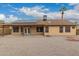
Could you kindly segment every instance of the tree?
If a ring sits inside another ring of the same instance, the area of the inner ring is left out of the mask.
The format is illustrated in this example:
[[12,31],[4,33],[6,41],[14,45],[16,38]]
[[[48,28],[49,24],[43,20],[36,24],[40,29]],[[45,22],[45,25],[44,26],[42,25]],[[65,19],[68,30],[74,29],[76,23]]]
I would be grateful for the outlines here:
[[61,13],[61,17],[63,21],[64,15],[64,11],[66,11],[68,9],[64,6],[63,5],[60,9]]
[[3,24],[4,22],[5,21],[0,19],[0,24]]

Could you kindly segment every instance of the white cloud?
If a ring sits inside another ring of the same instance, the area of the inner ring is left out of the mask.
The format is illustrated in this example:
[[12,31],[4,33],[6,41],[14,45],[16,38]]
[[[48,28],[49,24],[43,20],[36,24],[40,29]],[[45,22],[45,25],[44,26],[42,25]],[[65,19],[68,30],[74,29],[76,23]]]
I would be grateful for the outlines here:
[[[31,8],[25,7],[23,7],[19,9],[20,11],[21,12],[25,14],[26,15],[35,17],[40,18],[42,18],[44,14],[46,14],[48,17],[48,19],[61,19],[61,12],[60,11],[58,12],[53,12],[49,11],[49,9],[48,9],[43,6],[44,7],[38,6],[36,6]],[[77,11],[78,9],[76,8],[79,8],[78,3],[77,5],[73,4],[71,5],[75,5],[75,6],[74,10],[69,10],[65,11],[64,18],[69,20],[73,20],[75,23],[75,21],[79,22],[78,18],[79,20],[79,12]],[[47,13],[45,13],[46,11]],[[46,9],[47,9],[47,10],[46,10]]]
[[[38,18],[42,18],[45,13],[48,17],[48,19],[61,19],[61,12],[53,12],[49,11],[49,9],[43,7],[45,6],[36,6],[31,8],[25,7],[23,7],[19,9],[20,11],[21,12],[25,14],[27,17],[27,15],[30,16],[37,17]],[[70,14],[75,13],[73,10],[67,10],[69,11],[65,11],[68,12]],[[47,12],[47,13],[46,14],[46,12]],[[68,14],[67,13],[67,15],[68,15]]]
[[[39,6],[29,7],[31,8],[27,7],[23,7],[19,9],[15,8],[10,5],[7,5],[12,8],[13,8],[13,11],[11,12],[16,12],[17,11],[23,13],[27,16],[28,14],[28,16],[32,16],[38,18],[42,18],[45,13],[48,17],[48,19],[61,19],[61,12],[60,11],[58,12],[52,12],[47,8],[46,8],[43,6]],[[72,4],[70,5],[74,5],[74,10],[69,10],[65,11],[64,18],[66,18],[66,19],[75,21],[79,22],[78,18],[79,20],[79,11],[78,13],[79,8],[79,4]],[[10,22],[18,20],[19,20],[21,19],[13,15],[10,15],[0,14],[0,20],[5,20],[6,22]],[[7,18],[7,16],[8,16],[8,17]]]
[[74,6],[74,10],[79,11],[79,3],[71,3],[68,5],[73,6]]
[[69,3],[70,6],[74,6],[78,4],[79,3]]
[[22,12],[26,15],[32,16],[35,17],[41,17],[46,13],[44,12],[48,12],[50,10],[46,8],[43,7],[45,6],[36,6],[31,8],[25,7],[21,7],[23,8],[19,9],[21,13]]
[[4,14],[0,14],[0,20],[2,20],[6,22],[12,22],[18,20],[19,20],[21,19],[13,15],[8,15],[8,17]]
[[64,17],[68,19],[72,18],[75,19],[76,19],[75,15],[78,14],[75,10],[67,10],[66,12],[65,10],[65,14]]
[[19,9],[14,7],[10,4],[8,4],[6,5],[14,10],[18,10]]
[[0,14],[0,20],[2,20],[6,18],[4,14]]
[[61,19],[61,13],[59,12],[49,12],[48,14],[47,12],[48,19]]
[[75,10],[79,11],[79,4],[77,4],[74,8]]
[[[32,16],[35,17],[40,17],[38,18],[43,17],[44,13],[45,14],[49,17],[47,18],[53,19],[57,19],[61,18],[61,12],[52,12],[48,11],[49,9],[47,11],[49,12],[45,13],[46,9],[48,9],[40,6],[36,6],[31,8],[23,7],[20,9],[19,8],[20,12],[22,12],[26,15]],[[74,10],[67,10],[65,13],[68,15],[73,15],[77,12]]]
[[40,18],[44,17],[43,16],[43,15],[47,15],[48,17],[48,19],[57,19],[58,17],[58,20],[61,16],[60,12],[50,12],[48,8],[46,8],[43,6],[35,6],[31,8],[25,7],[23,7],[19,9],[20,11],[21,12],[25,14],[26,15],[35,17]]
[[[66,19],[70,20],[74,19],[75,22],[77,20],[79,19],[79,13],[77,11],[73,10],[68,10],[64,12],[64,19]],[[51,13],[47,13],[48,17],[52,19],[61,19],[61,12],[49,12]],[[75,20],[75,19],[76,19],[76,20]]]
[[8,22],[12,22],[18,20],[19,20],[21,19],[13,15],[8,15],[10,16],[6,17],[5,21]]

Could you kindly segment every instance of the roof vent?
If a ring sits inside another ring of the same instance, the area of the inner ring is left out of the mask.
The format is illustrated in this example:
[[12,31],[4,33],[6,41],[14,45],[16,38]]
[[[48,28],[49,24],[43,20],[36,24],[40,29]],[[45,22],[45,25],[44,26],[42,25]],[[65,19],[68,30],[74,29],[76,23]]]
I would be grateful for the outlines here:
[[43,21],[47,21],[47,15],[43,15]]

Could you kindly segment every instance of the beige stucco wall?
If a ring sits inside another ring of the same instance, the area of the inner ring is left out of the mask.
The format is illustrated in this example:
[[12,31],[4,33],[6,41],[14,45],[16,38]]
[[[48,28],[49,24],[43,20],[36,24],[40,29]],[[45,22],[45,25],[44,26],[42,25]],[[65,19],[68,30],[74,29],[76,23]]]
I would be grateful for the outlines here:
[[[4,30],[3,30],[3,27],[0,27],[0,35],[4,34],[4,35],[11,34],[11,29],[9,27],[4,27]],[[3,31],[4,31],[4,32]]]
[[36,30],[36,26],[32,26],[31,29],[31,34],[36,35],[43,35],[43,32],[37,32]]
[[[49,32],[44,34],[47,35],[76,35],[76,26],[75,29],[72,29],[72,25],[71,27],[71,31],[69,32],[65,32],[65,31],[62,33],[59,32],[59,26],[49,26]],[[65,26],[64,25],[64,27],[65,27]]]
[[[38,32],[36,30],[36,26],[32,26],[30,29],[30,34],[35,35],[44,35],[42,34],[49,35],[76,35],[76,26],[74,30],[72,27],[71,25],[71,31],[70,32],[66,32],[60,33],[59,30],[59,26],[49,26],[49,32],[48,33]],[[19,35],[20,34],[21,36],[21,32],[12,32],[12,34],[17,35]],[[64,27],[65,27],[65,26],[64,25]],[[12,27],[11,28],[12,30]]]

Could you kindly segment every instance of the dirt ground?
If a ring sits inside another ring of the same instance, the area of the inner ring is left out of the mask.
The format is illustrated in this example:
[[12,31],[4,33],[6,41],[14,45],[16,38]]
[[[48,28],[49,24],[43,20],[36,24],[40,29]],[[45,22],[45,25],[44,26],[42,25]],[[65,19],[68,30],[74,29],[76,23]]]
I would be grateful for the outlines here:
[[0,55],[5,56],[77,56],[78,55],[79,57],[79,41],[71,41],[65,40],[68,38],[61,36],[54,36],[50,37],[38,36],[18,36],[9,35],[2,37],[1,35],[0,38]]

